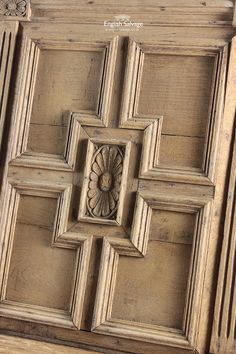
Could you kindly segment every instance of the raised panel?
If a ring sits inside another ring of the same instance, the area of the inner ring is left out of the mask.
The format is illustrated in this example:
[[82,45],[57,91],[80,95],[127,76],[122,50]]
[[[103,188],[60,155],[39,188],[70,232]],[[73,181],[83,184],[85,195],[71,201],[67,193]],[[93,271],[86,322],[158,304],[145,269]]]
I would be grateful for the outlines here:
[[18,181],[14,186],[8,185],[5,203],[6,208],[3,216],[1,238],[7,242],[3,246],[0,267],[1,279],[0,314],[15,318],[26,319],[65,327],[80,328],[83,302],[90,251],[91,238],[67,232],[67,225],[69,202],[71,191],[70,186],[59,184],[22,183]]
[[[145,194],[141,193],[137,194],[136,208],[129,242],[121,239],[106,238],[104,241],[93,322],[93,328],[95,332],[157,343],[165,344],[176,347],[189,348],[195,346],[200,307],[199,298],[202,291],[203,281],[202,272],[206,260],[209,228],[210,201],[206,199],[197,200],[193,198],[166,196],[156,193],[154,197],[150,192]],[[138,257],[133,260],[129,257]],[[175,229],[175,219],[177,221]]]
[[191,136],[204,137],[205,135],[210,105],[212,84],[214,84],[214,78],[215,56],[205,56],[190,54],[179,53],[178,55],[173,54],[147,53],[144,58],[140,88],[139,101],[137,105],[137,113],[142,116],[158,114],[164,116],[162,130],[163,135]]
[[33,196],[22,196],[19,201],[18,214],[16,219],[16,223],[10,262],[8,278],[6,289],[6,300],[64,310],[69,312],[73,281],[73,275],[75,270],[76,254],[76,250],[68,250],[51,247],[54,220],[57,206],[57,200],[52,198],[45,198]]
[[[52,45],[52,49],[40,49],[34,90],[30,123],[28,143],[26,152],[35,152],[59,155],[63,156],[68,122],[70,116],[69,112],[84,111],[96,115],[98,101],[101,88],[101,79],[103,74],[104,60],[104,48],[89,48],[76,51],[72,49],[62,50],[58,49],[54,50]],[[61,94],[64,91],[62,100]],[[38,138],[42,135],[42,139]]]
[[[214,179],[219,133],[226,139],[231,135],[221,129],[225,79],[227,63],[227,27],[218,39],[220,31],[215,27],[205,38],[203,29],[164,27],[145,24],[139,31],[116,33],[94,22],[74,24],[64,17],[58,24],[57,20],[21,24],[13,86],[12,106],[9,111],[11,131],[4,175],[0,240],[1,246],[0,273],[1,286],[0,301],[1,329],[10,329],[26,334],[68,341],[73,345],[92,345],[102,351],[142,353],[189,353],[207,350],[208,320],[212,278],[217,232],[212,232],[219,217],[224,176],[218,172],[219,183]],[[48,14],[55,14],[55,4],[46,9],[46,0],[40,9]],[[68,12],[61,0],[60,13],[64,9],[67,15],[77,9],[76,0]],[[224,167],[227,154],[222,153]],[[128,51],[125,43],[130,34]],[[32,8],[40,11],[39,3]]]
[[140,177],[153,179],[158,178],[203,183],[207,184],[213,183],[215,170],[215,149],[218,138],[222,116],[222,109],[227,53],[227,47],[216,48],[212,47],[207,48],[194,46],[161,46],[143,43],[139,44],[131,39],[129,42],[120,118],[120,127],[125,128],[132,128],[145,129],[145,137],[143,147],[143,156]]
[[16,36],[18,29],[18,23],[9,23],[2,21],[0,25],[0,144],[2,139],[5,117],[8,99],[8,95],[10,84],[11,73],[15,46]]
[[190,267],[191,245],[179,244],[170,242],[150,240],[146,257],[135,261],[127,257],[120,257],[112,313],[113,318],[135,322],[168,327],[182,330],[186,293],[187,281]]
[[236,135],[234,131],[234,138],[232,159],[231,161],[229,187],[228,192],[226,213],[224,223],[223,243],[222,245],[216,297],[214,313],[214,321],[212,331],[211,348],[214,353],[219,354],[227,353],[232,354],[235,352],[236,334],[236,290],[235,286],[236,282],[236,253],[235,249],[236,243]]
[[25,36],[20,55],[20,65],[22,65],[19,75],[20,94],[17,99],[15,117],[16,121],[15,132],[16,137],[14,148],[12,152],[12,164],[30,164],[33,158],[36,164],[48,169],[52,166],[65,170],[71,168],[67,158],[67,152],[70,141],[70,129],[71,117],[78,120],[86,125],[106,126],[109,115],[111,92],[113,86],[114,68],[117,46],[117,38],[107,42],[66,42],[55,37],[54,41]]

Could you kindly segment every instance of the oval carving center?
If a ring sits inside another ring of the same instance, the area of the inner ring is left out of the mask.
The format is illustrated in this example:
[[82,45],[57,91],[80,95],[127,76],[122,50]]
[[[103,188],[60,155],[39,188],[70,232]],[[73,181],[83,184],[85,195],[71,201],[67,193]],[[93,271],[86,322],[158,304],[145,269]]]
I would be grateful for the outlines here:
[[111,174],[108,172],[106,172],[102,174],[99,179],[99,186],[100,190],[105,191],[109,191],[112,187],[113,178]]

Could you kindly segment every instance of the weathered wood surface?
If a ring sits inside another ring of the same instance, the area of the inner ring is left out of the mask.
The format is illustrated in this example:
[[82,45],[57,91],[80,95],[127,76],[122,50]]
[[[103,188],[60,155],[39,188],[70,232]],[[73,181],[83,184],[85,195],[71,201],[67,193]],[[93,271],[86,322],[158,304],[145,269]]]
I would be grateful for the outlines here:
[[10,336],[4,335],[0,335],[0,353],[5,354],[21,354],[25,353],[30,354],[51,354],[55,353],[62,354],[95,354],[99,352],[85,350],[77,348],[72,348],[67,346],[48,343],[41,341],[37,341],[30,339],[21,338]]
[[[221,225],[224,207],[227,171],[235,108],[235,39],[230,50],[230,42],[235,32],[232,25],[234,3],[230,1],[147,1],[144,6],[140,1],[128,2],[124,0],[118,5],[102,1],[85,3],[72,1],[69,5],[61,0],[50,2],[33,0],[30,6],[15,13],[3,14],[7,25],[21,20],[11,90],[9,115],[10,135],[4,167],[1,201],[2,208],[1,225],[0,299],[1,329],[52,340],[63,340],[76,346],[80,344],[108,353],[161,354],[206,353],[209,347],[217,267],[218,246],[221,238]],[[102,23],[106,20],[116,20],[117,11],[124,14],[118,20],[142,21],[144,25],[137,31],[110,31]],[[11,72],[10,60],[4,72]],[[3,64],[8,55],[3,51]]]

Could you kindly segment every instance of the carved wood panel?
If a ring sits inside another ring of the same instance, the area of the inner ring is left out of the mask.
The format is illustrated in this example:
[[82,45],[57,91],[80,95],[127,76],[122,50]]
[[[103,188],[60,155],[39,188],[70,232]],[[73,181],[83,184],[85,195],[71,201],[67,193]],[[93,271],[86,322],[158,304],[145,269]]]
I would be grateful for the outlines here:
[[150,42],[148,30],[128,36],[124,33],[113,33],[90,24],[35,24],[21,23],[20,44],[17,49],[16,68],[11,110],[11,129],[3,179],[1,230],[1,257],[0,268],[1,290],[0,313],[7,328],[9,318],[14,324],[30,322],[35,324],[34,329],[21,329],[29,334],[48,328],[46,336],[71,341],[120,350],[119,342],[125,351],[158,353],[165,348],[170,354],[206,350],[207,329],[201,323],[209,308],[204,299],[209,271],[209,252],[213,249],[211,229],[215,219],[215,192],[218,181],[217,166],[225,89],[228,54],[228,42],[225,37],[218,40],[213,36],[203,40],[187,38],[180,32],[173,43],[165,43],[165,35],[155,28],[155,35]]

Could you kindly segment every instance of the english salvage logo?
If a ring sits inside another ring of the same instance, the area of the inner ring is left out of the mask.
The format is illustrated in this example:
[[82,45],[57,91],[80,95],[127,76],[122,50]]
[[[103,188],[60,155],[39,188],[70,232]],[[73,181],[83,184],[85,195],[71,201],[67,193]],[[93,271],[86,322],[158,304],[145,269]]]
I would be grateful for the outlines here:
[[116,17],[115,15],[115,20],[112,20],[104,21],[104,26],[106,30],[115,31],[136,31],[143,27],[143,23],[141,22],[135,22],[131,21],[130,16],[126,15],[117,15]]

